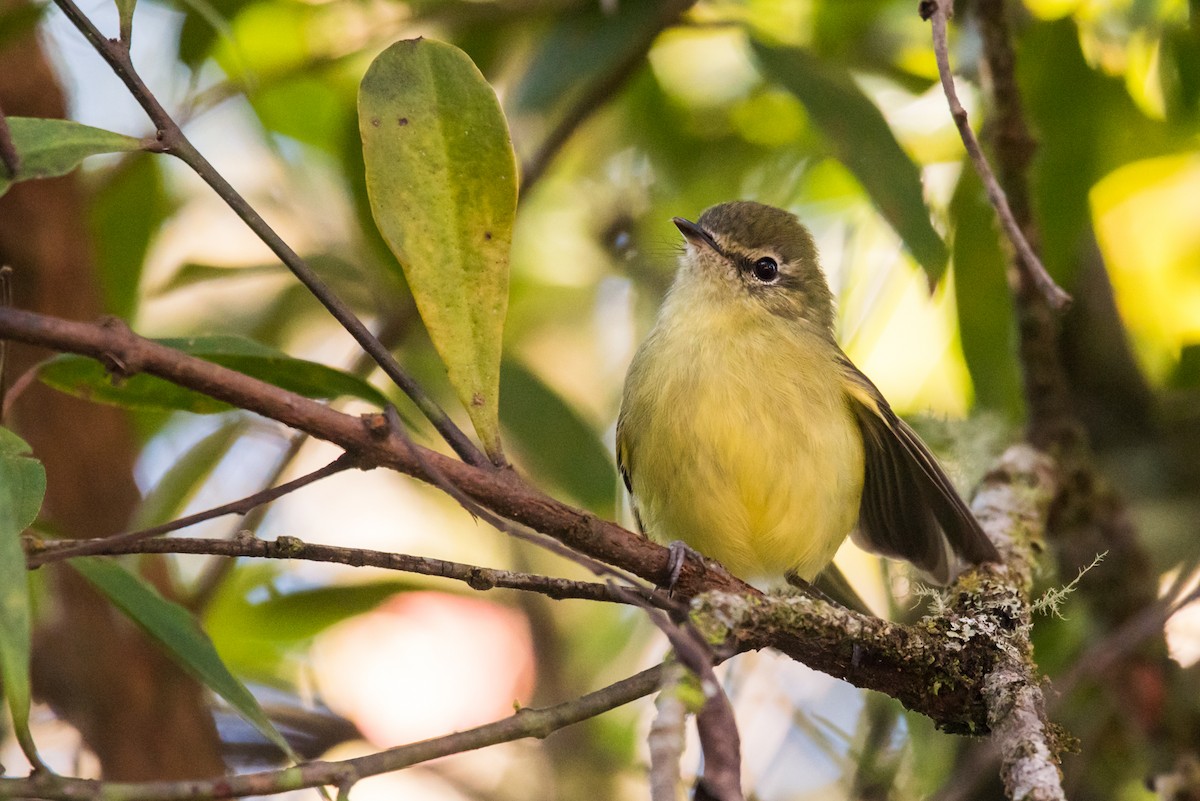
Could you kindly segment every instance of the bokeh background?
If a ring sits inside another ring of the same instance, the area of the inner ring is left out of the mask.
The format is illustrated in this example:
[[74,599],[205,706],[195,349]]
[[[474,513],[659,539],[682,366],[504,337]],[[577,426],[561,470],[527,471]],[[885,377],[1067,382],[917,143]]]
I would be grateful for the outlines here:
[[[210,160],[373,327],[447,408],[455,403],[394,261],[376,232],[367,207],[355,108],[357,85],[372,57],[394,40],[422,35],[454,42],[473,58],[501,96],[524,172],[500,398],[508,454],[539,486],[602,515],[625,520],[611,445],[624,370],[669,284],[679,244],[671,216],[695,217],[711,203],[745,197],[793,209],[814,231],[839,306],[838,333],[847,352],[939,452],[961,487],[968,488],[1004,446],[1020,437],[1024,416],[1004,247],[938,88],[929,32],[912,3],[886,0],[410,0],[142,0],[135,13],[133,59],[152,89]],[[1077,301],[1064,322],[1062,352],[1077,406],[1104,471],[1125,495],[1151,567],[1149,592],[1195,566],[1200,483],[1200,8],[1180,0],[1029,0],[1008,4],[1022,98],[1038,147],[1028,175],[1046,265]],[[190,604],[231,669],[255,686],[271,709],[341,757],[492,721],[518,705],[561,701],[657,662],[665,647],[636,612],[498,591],[481,594],[437,580],[326,565],[211,561],[190,557],[141,564],[164,592]],[[420,415],[365,366],[352,341],[202,182],[169,158],[137,155],[95,160],[60,184],[69,212],[16,189],[0,202],[0,257],[21,270],[44,270],[37,306],[88,297],[60,314],[118,314],[147,336],[235,333],[369,377],[415,422]],[[732,668],[747,749],[748,788],[758,799],[990,797],[999,791],[977,746],[839,682],[753,654]],[[18,427],[44,425],[42,456],[58,444],[99,487],[129,471],[137,491],[63,492],[47,508],[46,530],[86,537],[154,523],[236,498],[328,463],[337,453],[247,414],[132,413],[94,455],[42,408],[16,406]],[[487,528],[437,491],[385,472],[338,474],[246,519],[201,525],[184,533],[224,537],[240,529],[576,577],[578,568]],[[1075,681],[1053,700],[1053,714],[1081,744],[1063,765],[1073,798],[1151,798],[1142,779],[1195,747],[1197,687],[1187,670],[1200,654],[1186,610],[1167,626],[1174,662]],[[355,799],[639,798],[646,794],[644,737],[652,707],[644,701],[537,742],[509,744],[360,783]],[[138,136],[153,133],[125,89],[53,6],[9,3],[0,4],[0,107],[10,114],[54,115],[30,95],[62,93],[62,111],[80,122]],[[70,673],[54,643],[75,636],[69,581],[39,576],[44,647],[38,736],[64,770],[121,775],[119,756],[96,752],[96,738],[159,739],[192,723],[160,714],[152,698],[138,726],[104,730],[71,718],[104,690]],[[1107,629],[1075,595],[1036,624],[1039,665],[1052,679],[1067,676]],[[838,559],[880,614],[913,615],[912,577],[847,547]],[[989,133],[977,24],[964,3],[950,42],[961,94],[985,141]],[[255,750],[225,715],[220,731],[237,764],[255,764]],[[81,7],[111,36],[117,31],[114,6],[89,0]],[[34,227],[73,252],[27,251]],[[760,57],[764,44],[792,53],[790,74]],[[1112,581],[1126,566],[1103,561],[1082,581]],[[1070,582],[1047,557],[1044,585]],[[417,423],[416,437],[436,448],[434,434]],[[43,57],[51,72],[27,69]]]

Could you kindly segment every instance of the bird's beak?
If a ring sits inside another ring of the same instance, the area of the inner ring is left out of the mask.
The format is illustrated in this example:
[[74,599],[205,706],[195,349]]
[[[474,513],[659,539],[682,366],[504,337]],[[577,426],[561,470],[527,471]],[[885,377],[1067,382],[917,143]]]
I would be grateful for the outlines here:
[[712,250],[717,253],[721,252],[719,247],[713,238],[703,229],[697,224],[683,218],[678,217],[674,217],[673,221],[688,242],[698,247],[704,246]]

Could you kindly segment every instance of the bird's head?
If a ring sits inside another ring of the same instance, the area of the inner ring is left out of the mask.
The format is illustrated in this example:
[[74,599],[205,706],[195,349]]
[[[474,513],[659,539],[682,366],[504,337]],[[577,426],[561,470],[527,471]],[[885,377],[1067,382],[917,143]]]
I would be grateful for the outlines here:
[[673,218],[687,242],[677,279],[678,288],[703,289],[705,295],[748,305],[749,309],[808,324],[832,338],[834,318],[832,296],[820,267],[812,236],[795,215],[781,209],[751,201],[737,201],[710,207],[694,223],[682,218]]

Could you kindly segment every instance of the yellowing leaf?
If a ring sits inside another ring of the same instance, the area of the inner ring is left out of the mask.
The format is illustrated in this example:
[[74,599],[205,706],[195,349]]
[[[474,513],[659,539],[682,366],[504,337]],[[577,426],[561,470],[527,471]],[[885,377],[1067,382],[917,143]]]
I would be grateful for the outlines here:
[[363,142],[367,190],[377,226],[400,263],[430,337],[447,368],[450,382],[467,410],[486,451],[494,459],[500,458],[498,405],[501,340],[508,299],[508,262],[517,197],[516,166],[507,126],[495,94],[468,56],[449,44],[423,39],[399,41],[377,56],[360,84],[359,125]]

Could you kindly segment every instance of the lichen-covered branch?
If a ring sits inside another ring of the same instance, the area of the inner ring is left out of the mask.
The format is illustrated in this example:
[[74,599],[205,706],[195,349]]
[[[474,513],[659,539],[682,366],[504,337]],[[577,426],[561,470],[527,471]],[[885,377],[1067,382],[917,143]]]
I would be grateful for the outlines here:
[[[395,431],[383,413],[355,417],[234,371],[139,337],[120,322],[80,323],[0,307],[0,337],[93,357],[121,376],[143,371],[264,416],[342,447],[361,465],[391,468],[436,485],[444,481],[498,515],[548,535],[589,556],[654,582],[666,576],[668,557],[666,549],[617,525],[546,496],[511,470],[481,469],[415,445]],[[981,732],[988,726],[981,681],[993,659],[985,633],[977,638],[978,621],[955,612],[908,627],[851,612],[810,598],[769,599],[712,564],[687,559],[675,589],[682,598],[716,592],[705,602],[715,606],[709,626],[725,621],[735,632],[739,650],[772,646],[809,665],[863,687],[888,693],[952,731]],[[993,577],[985,571],[968,574],[953,591],[959,599],[988,588]],[[946,642],[963,642],[961,649],[947,649]],[[158,539],[139,544],[157,548]]]
[[[882,690],[933,718],[941,728],[954,732],[981,734],[989,731],[1003,756],[1002,777],[1014,793],[1037,779],[1053,799],[1058,780],[1055,745],[1042,708],[1039,674],[1032,660],[1028,596],[1035,556],[1040,550],[1048,508],[1057,490],[1052,462],[1030,446],[1011,447],[983,480],[972,509],[1003,555],[1005,564],[984,566],[961,577],[951,589],[947,605],[910,627],[866,617],[806,596],[771,598],[705,594],[694,600],[693,616],[712,639],[732,638],[740,650],[773,646],[816,668],[861,686],[861,674],[892,675],[894,680]],[[815,661],[809,650],[815,638],[819,655]]]

